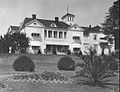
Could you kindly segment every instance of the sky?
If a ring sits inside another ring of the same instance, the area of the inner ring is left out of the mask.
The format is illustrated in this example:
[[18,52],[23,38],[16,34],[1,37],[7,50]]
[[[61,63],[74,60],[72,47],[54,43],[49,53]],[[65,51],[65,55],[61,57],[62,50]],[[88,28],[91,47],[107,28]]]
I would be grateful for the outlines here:
[[25,17],[32,17],[32,14],[36,14],[37,18],[43,19],[47,19],[54,20],[54,17],[59,17],[59,19],[67,13],[67,4],[68,6],[68,12],[75,15],[75,23],[76,23],[80,26],[87,26],[91,25],[93,26],[100,25],[105,19],[106,14],[104,14],[108,12],[109,6],[110,8],[115,0],[0,0],[0,36],[2,33],[2,35],[6,33],[10,25],[19,26],[22,21],[23,21]]

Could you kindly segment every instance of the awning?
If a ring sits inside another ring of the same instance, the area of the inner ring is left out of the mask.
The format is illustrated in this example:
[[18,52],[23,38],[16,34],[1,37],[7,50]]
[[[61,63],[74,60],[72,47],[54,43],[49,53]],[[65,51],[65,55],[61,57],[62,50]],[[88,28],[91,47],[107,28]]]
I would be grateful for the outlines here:
[[30,41],[30,45],[33,46],[40,46],[41,44],[41,42],[37,41]]
[[81,44],[72,44],[72,47],[75,48],[81,48]]
[[55,41],[45,41],[46,44],[55,45],[70,45],[70,44],[66,42],[62,42],[58,41],[59,42]]

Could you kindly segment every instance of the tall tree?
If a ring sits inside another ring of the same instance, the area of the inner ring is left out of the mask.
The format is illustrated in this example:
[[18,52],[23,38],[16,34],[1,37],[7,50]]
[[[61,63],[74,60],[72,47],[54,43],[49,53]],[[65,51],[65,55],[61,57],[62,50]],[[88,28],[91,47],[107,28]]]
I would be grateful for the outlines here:
[[117,0],[113,2],[113,5],[109,8],[106,18],[105,16],[105,20],[102,24],[105,35],[106,34],[110,36],[110,35],[114,36],[115,42],[115,49],[118,50],[119,48],[119,20],[120,22],[119,15],[119,0]]
[[29,38],[25,36],[27,35],[22,33],[16,32],[18,33],[9,34],[5,34],[3,38],[2,36],[0,39],[0,45],[1,43],[0,48],[0,52],[7,53],[9,53],[9,47],[13,48],[12,49],[11,52],[14,53],[15,53],[15,50],[19,50],[19,52],[24,53],[25,53],[26,49],[29,45]]
[[29,38],[25,36],[27,35],[22,33],[16,32],[18,33],[13,33],[11,36],[12,50],[14,52],[16,51],[14,50],[18,50],[22,53],[25,53],[26,49],[29,45]]

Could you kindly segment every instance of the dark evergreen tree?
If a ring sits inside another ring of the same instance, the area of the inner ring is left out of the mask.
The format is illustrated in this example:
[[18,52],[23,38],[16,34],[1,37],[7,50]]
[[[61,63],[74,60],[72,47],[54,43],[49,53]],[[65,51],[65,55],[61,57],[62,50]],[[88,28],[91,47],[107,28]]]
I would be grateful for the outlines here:
[[109,8],[106,18],[105,16],[105,20],[102,24],[104,32],[104,33],[108,35],[109,38],[110,35],[114,36],[115,42],[115,49],[118,50],[119,50],[119,20],[120,22],[119,15],[119,0],[117,0],[113,2],[113,5]]
[[0,48],[0,52],[5,53],[9,53],[9,47],[13,48],[12,49],[11,52],[14,53],[15,53],[15,50],[19,50],[21,53],[25,53],[26,51],[26,49],[29,45],[29,38],[25,36],[27,35],[19,32],[15,32],[17,33],[9,34],[5,34],[3,38],[2,36],[0,39],[0,45],[1,43]]

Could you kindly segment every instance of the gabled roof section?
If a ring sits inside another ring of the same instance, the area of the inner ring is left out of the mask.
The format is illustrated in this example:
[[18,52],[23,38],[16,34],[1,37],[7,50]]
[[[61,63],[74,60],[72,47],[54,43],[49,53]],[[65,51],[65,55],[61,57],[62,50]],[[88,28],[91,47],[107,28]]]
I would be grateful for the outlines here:
[[19,30],[19,26],[10,26],[11,30]]
[[89,33],[102,33],[101,28],[101,27],[97,25],[98,26],[92,27],[82,27],[85,31],[84,32],[84,36],[89,36]]
[[101,27],[97,25],[98,26],[93,27],[91,31],[91,32],[95,32],[96,33],[97,31],[98,33],[102,31],[100,31]]
[[[56,24],[57,27],[54,28],[64,29],[66,29],[71,25],[66,24],[65,22],[52,20],[39,19],[35,19],[42,24],[47,28],[52,28],[54,27],[51,27],[52,22],[53,23]],[[26,23],[28,23],[34,20],[33,18],[25,18],[23,23],[22,28],[24,28]]]
[[66,16],[70,16],[75,17],[75,15],[68,13],[66,14],[62,17],[63,20]]
[[80,31],[78,30],[83,31],[85,30],[77,24],[74,24],[70,26],[67,30],[77,30]]

